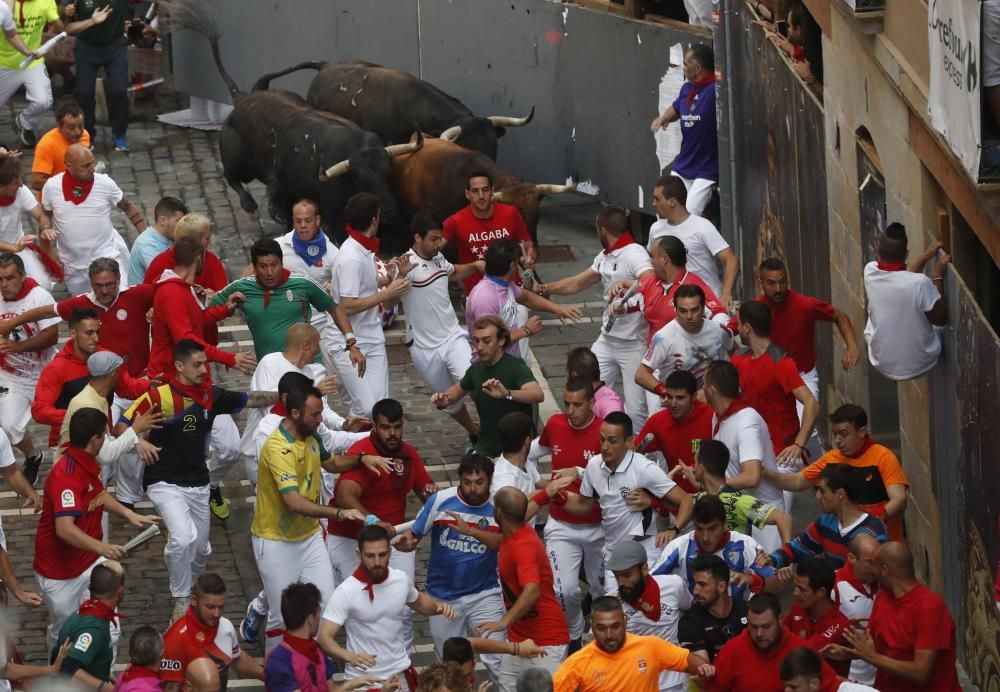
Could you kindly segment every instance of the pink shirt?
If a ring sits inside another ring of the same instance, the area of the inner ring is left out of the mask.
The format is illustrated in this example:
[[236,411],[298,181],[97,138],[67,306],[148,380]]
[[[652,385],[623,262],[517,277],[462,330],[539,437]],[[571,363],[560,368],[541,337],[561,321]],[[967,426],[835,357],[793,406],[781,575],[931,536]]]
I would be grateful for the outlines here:
[[610,387],[606,385],[602,385],[596,390],[594,395],[595,403],[593,409],[594,414],[602,418],[606,418],[609,413],[620,411],[624,411],[622,400],[616,392]]
[[[467,299],[465,317],[470,340],[473,336],[475,320],[488,315],[496,315],[500,317],[511,332],[521,326],[518,320],[517,299],[521,293],[521,287],[512,282],[507,282],[495,276],[487,275],[484,279],[478,282],[472,289]],[[522,352],[521,341],[509,345],[505,352],[517,357],[525,358],[527,354]],[[473,347],[473,361],[478,360],[478,354]]]

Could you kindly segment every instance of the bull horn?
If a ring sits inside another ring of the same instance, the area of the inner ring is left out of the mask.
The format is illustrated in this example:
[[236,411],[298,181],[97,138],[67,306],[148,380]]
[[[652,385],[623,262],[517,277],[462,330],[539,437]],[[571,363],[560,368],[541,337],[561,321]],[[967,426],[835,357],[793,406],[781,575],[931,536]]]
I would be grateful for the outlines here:
[[519,127],[527,125],[533,119],[534,111],[534,106],[532,106],[531,110],[527,116],[520,118],[505,116],[489,116],[488,119],[494,127]]
[[451,142],[456,141],[458,137],[460,137],[462,133],[462,127],[457,125],[444,130],[439,136],[440,139]]
[[550,184],[537,184],[535,187],[539,195],[549,195],[575,191],[578,183],[574,182],[566,185]]
[[326,181],[344,174],[348,173],[350,169],[350,163],[348,159],[344,159],[320,174],[320,181]]
[[389,145],[384,149],[391,158],[402,155],[413,153],[421,149],[424,142],[424,138],[422,133],[418,131],[416,141],[402,144]]

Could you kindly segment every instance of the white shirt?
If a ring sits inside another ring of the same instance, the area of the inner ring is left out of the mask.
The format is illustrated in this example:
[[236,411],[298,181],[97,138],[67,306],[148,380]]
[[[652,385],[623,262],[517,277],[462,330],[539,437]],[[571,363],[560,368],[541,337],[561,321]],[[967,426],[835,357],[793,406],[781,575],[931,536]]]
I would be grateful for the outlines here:
[[[776,460],[769,432],[766,423],[756,410],[748,407],[731,414],[719,423],[717,414],[713,415],[713,439],[722,441],[730,451],[730,460],[726,474],[727,478],[738,475],[742,469],[742,465],[751,460],[760,460],[763,468],[777,472]],[[743,490],[766,504],[780,509],[784,506],[782,492],[769,481],[762,477],[757,488]]]
[[[43,368],[55,355],[57,347],[53,346],[37,352],[9,353],[0,355],[0,380],[7,382],[16,382],[33,391]],[[0,319],[6,320],[36,307],[53,305],[55,301],[49,292],[36,285],[22,299],[8,301],[0,297]],[[15,342],[23,341],[35,336],[47,327],[58,325],[61,320],[57,317],[24,324],[11,331],[8,340]]]
[[[671,575],[648,575],[646,579],[653,579],[659,587],[660,605],[660,620],[652,620],[647,617],[644,611],[622,600],[622,605],[626,620],[626,628],[628,632],[642,636],[655,636],[674,644],[678,644],[678,624],[683,611],[689,610],[693,603],[693,598],[681,576]],[[688,677],[686,673],[662,671],[659,680],[661,690],[673,689],[687,681]]]
[[656,527],[652,508],[639,512],[632,511],[625,503],[625,496],[633,490],[646,489],[653,497],[662,498],[674,488],[675,484],[655,462],[642,455],[630,450],[614,472],[609,469],[600,454],[591,457],[583,471],[580,492],[581,496],[597,499],[602,511],[602,525],[605,535],[604,557],[607,562],[615,547],[625,541],[654,535]]
[[868,319],[864,333],[868,348],[870,362],[881,374],[890,379],[900,381],[922,376],[933,368],[941,352],[941,344],[938,334],[926,315],[942,297],[930,279],[923,274],[909,271],[883,271],[872,261],[864,267],[864,282],[868,303]]
[[[493,460],[495,462],[490,491],[492,498],[501,489],[507,487],[514,487],[521,491],[530,499],[537,489],[536,483],[542,478],[537,468],[537,462],[529,457],[525,461],[524,469],[519,468],[502,456]],[[528,521],[530,526],[535,526],[535,517]]]
[[[341,246],[340,251],[334,261],[333,277],[331,292],[335,302],[341,303],[343,297],[362,298],[373,295],[378,292],[377,273],[374,254],[350,237]],[[350,316],[352,331],[359,344],[377,345],[384,343],[385,338],[377,304],[362,312],[356,313]],[[337,342],[341,347],[344,343],[343,335],[337,334]]]
[[403,295],[401,300],[406,316],[406,342],[411,348],[436,349],[458,337],[466,337],[466,332],[459,323],[449,296],[449,277],[453,275],[455,268],[441,253],[429,260],[423,258],[411,248],[406,254],[415,265],[407,276],[411,281],[411,290]]
[[[16,463],[12,447],[6,434],[0,434],[0,469],[10,466]],[[0,522],[0,547],[7,551],[7,546],[4,531]],[[6,654],[5,647],[0,653]]]
[[364,584],[352,575],[339,585],[332,594],[323,614],[323,618],[341,626],[346,632],[348,650],[354,653],[368,653],[377,657],[374,667],[362,670],[349,664],[345,665],[345,678],[352,679],[365,674],[384,679],[410,668],[411,662],[402,637],[404,612],[407,607],[418,599],[419,594],[405,572],[389,567],[387,579],[373,586],[374,598],[370,598]]
[[4,207],[0,207],[0,241],[11,244],[16,244],[24,235],[22,223],[22,213],[31,211],[39,206],[34,194],[23,184],[17,190],[14,203]]
[[664,219],[657,220],[650,229],[647,248],[651,250],[656,239],[664,235],[670,235],[679,238],[683,243],[687,252],[686,268],[700,277],[713,291],[717,296],[721,294],[722,282],[719,267],[715,257],[718,253],[730,247],[712,223],[702,217],[692,214],[683,222],[673,226]]
[[713,30],[714,24],[713,13],[718,7],[718,0],[684,0],[684,5],[689,17],[689,24],[695,26]]
[[697,377],[698,387],[702,387],[704,374],[711,360],[727,360],[732,343],[732,334],[719,322],[705,320],[700,331],[695,334],[689,333],[675,319],[665,325],[654,334],[641,363],[658,372],[660,381],[664,381],[670,373],[679,370],[688,370]]
[[108,175],[95,173],[93,186],[87,198],[79,205],[65,199],[62,188],[62,180],[66,173],[60,173],[47,180],[42,191],[42,207],[52,214],[54,228],[59,235],[57,243],[59,260],[66,268],[85,272],[92,260],[102,257],[119,258],[124,242],[112,223],[111,212],[124,197],[122,190]]
[[[294,230],[275,239],[278,243],[282,250],[282,262],[285,269],[306,275],[321,285],[332,284],[334,262],[339,250],[328,237],[325,252],[322,259],[315,265],[309,265],[295,251],[292,238],[295,234]],[[327,312],[313,310],[310,322],[317,330],[321,330],[333,322]],[[318,233],[323,233],[323,229],[319,229]]]
[[[866,619],[870,617],[877,588],[873,585],[869,586],[859,583],[860,589],[849,581],[838,579],[835,583],[832,597],[842,613],[849,619]],[[874,684],[876,668],[870,664],[858,659],[851,661],[850,672],[850,679],[867,684]]]
[[[608,253],[602,252],[597,254],[590,269],[600,275],[603,288],[603,294],[606,298],[611,285],[622,280],[637,281],[640,274],[652,270],[649,254],[637,243],[632,243]],[[633,341],[645,338],[648,328],[641,311],[618,316],[609,336]]]

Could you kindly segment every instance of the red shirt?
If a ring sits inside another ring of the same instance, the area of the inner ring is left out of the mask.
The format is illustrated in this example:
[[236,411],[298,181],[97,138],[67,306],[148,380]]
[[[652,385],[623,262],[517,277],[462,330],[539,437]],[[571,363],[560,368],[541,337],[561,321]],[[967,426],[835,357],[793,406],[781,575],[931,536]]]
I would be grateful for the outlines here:
[[520,642],[531,637],[540,646],[557,646],[567,644],[570,638],[565,616],[554,594],[552,570],[544,547],[533,527],[525,524],[511,535],[502,539],[498,557],[498,570],[505,608],[509,611],[528,583],[539,584],[540,595],[535,604],[524,617],[509,626],[507,630],[508,639],[513,642]]
[[767,424],[774,450],[776,454],[793,442],[800,429],[800,424],[796,408],[796,400],[791,392],[804,385],[796,362],[773,344],[766,352],[755,358],[749,348],[743,348],[732,355],[732,362],[739,372],[740,389],[743,400],[758,412]]
[[826,322],[834,322],[836,309],[827,302],[789,290],[784,303],[774,304],[767,300],[765,296],[760,296],[758,300],[768,305],[772,314],[771,340],[785,350],[795,362],[800,372],[810,372],[816,365],[815,334],[815,323],[819,321]]
[[[182,618],[178,619],[167,631],[163,638],[160,678],[162,683],[180,683],[183,690],[188,688],[185,679],[186,668],[194,659],[208,657],[219,667],[222,680],[222,689],[226,688],[229,664],[239,651],[225,650],[220,646],[219,627],[210,628],[199,621],[190,608]],[[225,648],[236,645],[235,637]]]
[[[827,614],[815,621],[811,619],[808,611],[795,601],[790,611],[783,620],[782,624],[789,630],[808,642],[809,646],[818,652],[828,644],[848,645],[844,636],[844,632],[852,628],[850,621],[833,602]],[[837,674],[846,679],[850,672],[851,660],[839,661],[827,660],[828,664],[834,669]]]
[[706,306],[713,317],[718,314],[726,314],[726,310],[719,299],[703,280],[694,273],[686,271],[671,284],[665,284],[656,278],[655,274],[650,274],[640,279],[640,292],[643,297],[643,313],[646,320],[649,324],[647,343],[651,341],[653,335],[660,329],[675,318],[676,314],[673,298],[677,288],[682,285],[697,285],[704,291],[706,298]]
[[[209,290],[217,292],[223,289],[229,283],[227,272],[219,257],[210,251],[206,251],[202,272],[195,277],[195,284]],[[175,249],[171,247],[153,259],[148,268],[144,278],[144,284],[156,284],[164,270],[175,268]],[[212,345],[217,345],[219,341],[217,325],[212,323],[205,326],[205,341]]]
[[[491,217],[484,219],[476,217],[468,205],[445,220],[443,226],[445,240],[455,245],[458,251],[459,264],[465,264],[484,259],[486,251],[493,241],[507,238],[517,241],[531,242],[531,238],[520,214],[515,207],[495,201]],[[464,288],[467,295],[478,282],[483,278],[483,274],[475,271],[464,280]]]
[[882,692],[961,692],[956,669],[956,633],[954,620],[942,598],[923,584],[917,583],[915,587],[897,600],[886,589],[880,589],[875,597],[868,627],[878,653],[897,660],[912,661],[915,649],[938,651],[930,681],[925,685],[919,686],[897,679],[879,669],[876,675],[875,687]]
[[45,578],[61,580],[73,579],[84,573],[100,556],[93,552],[76,548],[65,542],[56,535],[55,522],[57,517],[72,516],[77,527],[89,536],[99,541],[103,540],[102,520],[104,509],[104,487],[99,475],[101,471],[96,459],[84,450],[68,446],[63,455],[54,465],[45,482],[43,492],[43,507],[36,531],[35,552],[33,566],[35,572]]
[[[805,646],[811,648],[810,644],[782,626],[782,633],[779,642],[767,652],[762,652],[753,645],[748,629],[727,642],[718,653],[713,663],[716,669],[716,675],[709,683],[708,690],[715,692],[784,692],[785,687],[780,678],[780,666],[786,655],[796,648]],[[821,683],[824,689],[837,690],[837,674],[824,659],[822,664]]]
[[173,347],[182,340],[189,339],[204,345],[209,362],[218,362],[231,367],[236,363],[235,354],[220,350],[208,341],[208,326],[214,327],[216,321],[230,315],[225,305],[203,308],[192,293],[191,285],[179,278],[170,278],[155,284],[154,305],[154,317],[149,360],[147,369],[151,376],[174,372]]
[[[712,439],[712,421],[714,412],[711,407],[701,401],[695,401],[692,409],[688,415],[681,419],[675,419],[668,410],[662,410],[651,416],[636,437],[637,445],[650,433],[654,434],[652,442],[645,447],[645,452],[661,452],[666,459],[669,471],[681,463],[693,468],[701,441]],[[674,481],[688,493],[698,492],[683,476],[677,476]]]
[[101,328],[98,345],[121,356],[130,375],[141,378],[148,363],[150,348],[149,323],[145,316],[153,304],[154,286],[142,284],[120,291],[112,306],[106,308],[95,300],[92,292],[66,299],[56,304],[56,311],[63,320],[68,320],[76,309],[96,309],[100,315]]
[[[429,484],[433,483],[417,451],[406,442],[401,442],[401,449],[391,456],[405,460],[391,473],[378,475],[364,468],[356,468],[341,474],[337,480],[337,484],[347,480],[354,481],[361,486],[360,503],[372,514],[381,520],[394,525],[404,523],[408,492],[420,493]],[[357,521],[338,521],[330,519],[328,523],[328,533],[355,539],[363,526]],[[347,452],[348,456],[362,453],[368,455],[389,456],[378,451],[370,437],[357,441]]]
[[[590,458],[601,453],[600,430],[603,420],[595,415],[593,421],[583,429],[574,428],[566,415],[559,413],[549,418],[538,440],[539,444],[551,449],[552,465],[553,471],[575,466],[582,469],[586,467]],[[599,504],[595,503],[593,508],[588,515],[575,514],[553,504],[549,506],[550,516],[562,522],[573,524],[598,524],[602,521]],[[580,493],[581,480],[577,479],[567,488],[567,492]]]

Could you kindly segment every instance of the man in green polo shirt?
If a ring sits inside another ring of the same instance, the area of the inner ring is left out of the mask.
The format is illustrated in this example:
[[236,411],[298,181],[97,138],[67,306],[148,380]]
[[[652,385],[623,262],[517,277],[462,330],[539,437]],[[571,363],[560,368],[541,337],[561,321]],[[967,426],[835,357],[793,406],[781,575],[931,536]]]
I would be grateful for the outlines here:
[[[116,609],[124,595],[124,572],[121,563],[109,560],[96,565],[91,572],[89,585],[90,598],[83,603],[77,612],[67,619],[60,631],[58,642],[71,642],[69,651],[62,663],[59,673],[72,678],[84,688],[98,692],[110,692],[115,685],[111,679],[111,669],[119,631],[116,621]],[[49,661],[54,661],[58,654],[58,650],[52,650]]]
[[232,294],[238,292],[244,296],[242,307],[254,344],[258,361],[268,354],[283,351],[287,331],[294,323],[309,323],[314,309],[330,313],[338,329],[345,334],[352,362],[358,368],[359,376],[364,374],[364,356],[355,343],[346,311],[317,282],[302,274],[293,274],[284,268],[282,262],[283,255],[280,245],[274,239],[259,239],[252,245],[250,253],[254,275],[236,280],[217,293],[212,300],[213,305],[223,305]]
[[495,315],[485,315],[474,322],[473,341],[480,360],[471,365],[461,380],[445,392],[432,394],[431,401],[439,408],[445,408],[468,394],[474,401],[480,421],[480,431],[476,449],[492,458],[500,456],[501,451],[497,429],[499,420],[508,413],[517,411],[532,415],[532,405],[544,401],[544,394],[527,364],[522,359],[504,352],[510,341],[510,334],[503,320]]

